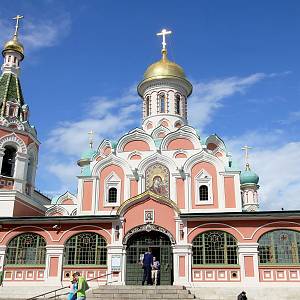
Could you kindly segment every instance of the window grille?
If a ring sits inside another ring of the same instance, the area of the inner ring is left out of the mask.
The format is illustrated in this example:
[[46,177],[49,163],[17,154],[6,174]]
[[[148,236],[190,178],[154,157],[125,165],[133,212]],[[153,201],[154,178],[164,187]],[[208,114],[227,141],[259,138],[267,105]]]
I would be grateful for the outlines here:
[[219,231],[210,231],[201,234],[196,237],[193,241],[192,245],[193,257],[193,265],[212,264],[237,264],[237,243],[235,238],[230,234],[225,232]]
[[291,230],[274,230],[263,235],[259,240],[259,260],[261,264],[300,264],[299,256],[300,258],[300,232],[295,231]]
[[199,200],[202,201],[207,201],[208,199],[208,186],[206,185],[201,185],[199,188]]
[[98,234],[94,233],[86,232],[88,233],[81,233],[76,235],[72,237],[67,241],[65,246],[64,263],[66,265],[106,265],[107,261],[107,244],[104,238]]
[[165,95],[163,94],[162,93],[159,97],[160,113],[165,113],[165,103],[166,105],[165,100]]
[[180,107],[181,102],[180,97],[181,96],[177,94],[175,98],[175,113],[179,115],[180,115],[181,112]]
[[6,259],[6,264],[8,265],[12,264],[17,265],[44,265],[46,257],[46,243],[45,239],[41,236],[37,234],[31,233],[26,233],[17,236],[10,241],[7,248]]
[[116,203],[117,201],[117,188],[111,187],[113,188],[109,188],[108,202],[111,203]]

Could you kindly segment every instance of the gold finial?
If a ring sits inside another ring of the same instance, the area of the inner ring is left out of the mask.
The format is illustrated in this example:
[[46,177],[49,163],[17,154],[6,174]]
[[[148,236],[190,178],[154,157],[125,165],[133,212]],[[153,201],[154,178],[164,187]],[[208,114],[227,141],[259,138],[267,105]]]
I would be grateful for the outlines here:
[[93,142],[94,134],[93,130],[92,130],[88,132],[89,140],[89,145],[92,150],[93,147]]
[[166,29],[162,29],[162,31],[161,32],[156,34],[158,36],[162,36],[162,49],[163,59],[167,58],[166,57],[167,52],[166,45],[167,45],[166,42],[166,35],[168,35],[172,33],[172,31],[167,31]]
[[12,19],[16,20],[15,30],[14,34],[14,38],[17,38],[18,36],[19,24],[19,20],[23,18],[24,18],[24,16],[18,15]]
[[245,158],[244,158],[245,160],[246,170],[250,170],[250,167],[248,159],[249,159],[249,150],[253,148],[252,147],[245,145],[245,146],[241,148],[241,149],[245,151]]

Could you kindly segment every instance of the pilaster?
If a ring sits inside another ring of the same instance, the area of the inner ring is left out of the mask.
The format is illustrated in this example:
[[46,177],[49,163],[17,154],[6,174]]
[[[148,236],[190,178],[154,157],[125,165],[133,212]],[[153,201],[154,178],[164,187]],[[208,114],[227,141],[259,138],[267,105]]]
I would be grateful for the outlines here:
[[259,282],[258,256],[258,243],[238,243],[238,251],[240,268],[241,276],[241,283],[245,286],[257,286]]
[[173,249],[173,254],[174,276],[174,285],[183,285],[188,286],[190,285],[191,269],[192,244],[181,244],[179,245],[174,245],[172,251]]
[[45,281],[50,285],[61,285],[62,281],[62,271],[63,261],[64,245],[48,245],[50,246],[46,246],[46,262],[45,277]]

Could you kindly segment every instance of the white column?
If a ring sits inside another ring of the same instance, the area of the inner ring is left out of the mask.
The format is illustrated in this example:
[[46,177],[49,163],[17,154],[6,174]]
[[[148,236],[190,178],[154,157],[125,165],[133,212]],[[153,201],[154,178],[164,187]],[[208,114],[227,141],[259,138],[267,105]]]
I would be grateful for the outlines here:
[[173,249],[174,281],[174,285],[182,285],[189,286],[190,284],[189,280],[191,269],[191,263],[190,265],[191,259],[190,261],[191,254],[192,248],[191,250],[191,245],[187,244],[182,244],[178,245],[173,245]]
[[15,165],[14,176],[14,189],[22,193],[26,192],[25,191],[25,185],[24,185],[26,181],[27,168],[28,162],[27,164],[28,156],[29,155],[18,152],[17,152]]
[[62,274],[64,246],[65,245],[49,245],[47,246],[46,247],[46,261],[45,278],[45,282],[50,285],[61,285],[62,283]]
[[107,246],[107,270],[108,274],[114,273],[113,274],[108,276],[107,279],[107,284],[116,285],[121,285],[125,284],[125,280],[124,277],[125,271],[124,266],[125,262],[123,250],[123,246],[122,244],[119,244],[115,245],[111,245]]
[[6,251],[6,247],[5,245],[1,245],[0,248],[0,274],[1,272],[3,277],[2,277],[4,280],[4,264]]
[[0,174],[2,169],[2,165],[4,153],[5,148],[4,150],[4,148],[0,148]]
[[258,286],[259,282],[258,256],[258,243],[238,243],[238,248],[239,260],[241,276],[241,283],[245,286]]

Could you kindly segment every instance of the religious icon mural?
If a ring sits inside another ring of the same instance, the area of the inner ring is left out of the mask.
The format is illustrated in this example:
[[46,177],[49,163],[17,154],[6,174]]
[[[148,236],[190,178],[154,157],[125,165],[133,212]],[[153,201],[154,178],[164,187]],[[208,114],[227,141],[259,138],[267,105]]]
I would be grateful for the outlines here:
[[149,190],[159,195],[169,198],[169,173],[168,169],[164,166],[160,164],[155,164],[151,166],[146,170],[146,190]]

